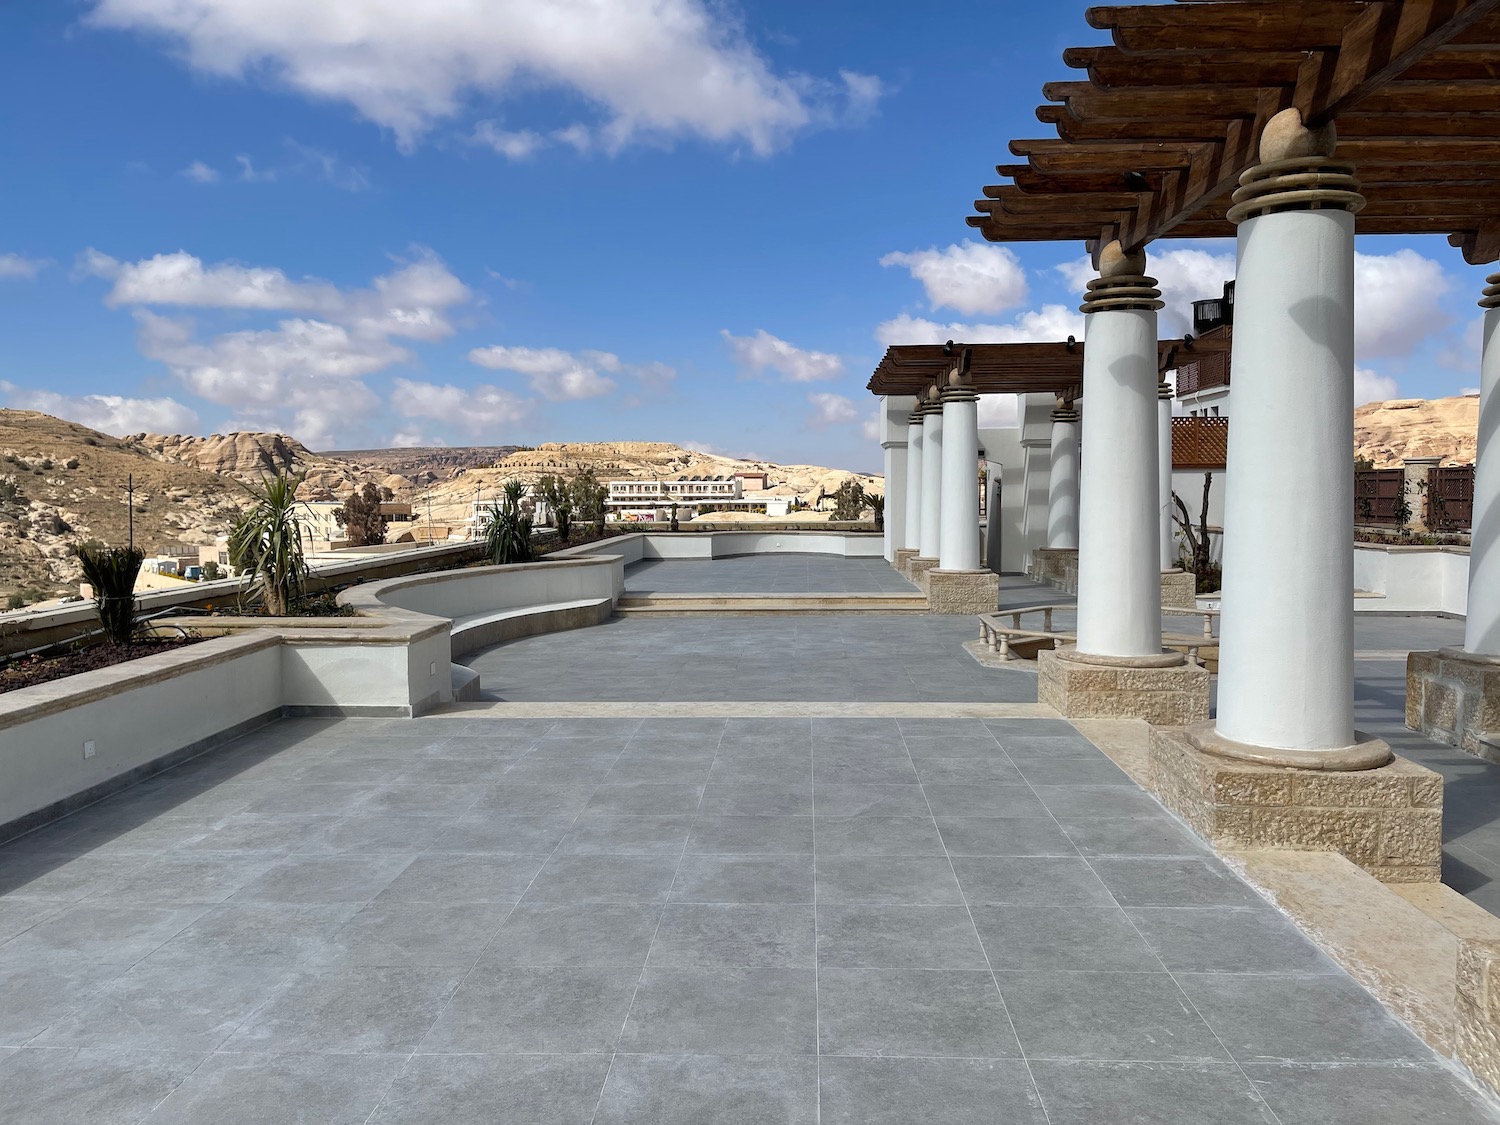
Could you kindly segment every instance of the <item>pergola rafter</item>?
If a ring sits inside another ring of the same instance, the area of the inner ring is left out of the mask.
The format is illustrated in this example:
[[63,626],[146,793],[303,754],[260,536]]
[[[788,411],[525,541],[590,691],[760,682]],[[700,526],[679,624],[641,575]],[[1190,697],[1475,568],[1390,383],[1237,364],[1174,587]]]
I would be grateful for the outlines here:
[[984,189],[969,223],[993,241],[1083,240],[1098,245],[1115,240],[1134,250],[1157,238],[1230,236],[1234,229],[1224,216],[1240,174],[1256,162],[1259,137],[1267,120],[1292,107],[1313,127],[1333,122],[1340,135],[1339,156],[1354,162],[1368,204],[1358,220],[1363,233],[1445,233],[1474,265],[1500,259],[1500,56],[1500,0],[1179,0],[1175,3],[1096,7],[1087,12],[1090,25],[1110,33],[1113,45],[1068,49],[1063,60],[1088,80],[1047,83],[1037,117],[1056,131],[1054,138],[1014,140],[1010,152],[1026,162],[997,167],[1012,182]]
[[[866,387],[876,395],[920,395],[959,364],[964,352],[970,353],[969,374],[975,394],[1046,393],[1072,400],[1081,396],[1085,342],[1071,339],[1065,342],[989,344],[900,345],[889,347]],[[1203,356],[1228,351],[1230,342],[1224,339],[1186,337],[1158,342],[1158,371],[1165,372]]]

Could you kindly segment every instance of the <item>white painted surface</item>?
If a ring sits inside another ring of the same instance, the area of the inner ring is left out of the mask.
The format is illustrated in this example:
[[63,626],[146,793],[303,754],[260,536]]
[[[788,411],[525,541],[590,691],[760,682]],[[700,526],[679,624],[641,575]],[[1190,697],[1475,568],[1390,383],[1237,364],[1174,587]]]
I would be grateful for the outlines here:
[[644,532],[621,536],[554,553],[551,557],[576,559],[605,556],[619,556],[624,566],[647,559],[702,559],[725,558],[745,555],[791,553],[826,554],[849,558],[874,558],[883,556],[884,543],[882,537],[867,532],[799,531],[742,531],[675,533],[656,533]]
[[1150,310],[1111,310],[1088,315],[1083,385],[1087,422],[1081,468],[1078,615],[1078,648],[1081,653],[1112,656],[1153,656],[1161,651],[1157,415],[1157,314]]
[[1353,604],[1355,612],[1388,612],[1437,613],[1466,616],[1470,555],[1464,548],[1442,547],[1389,547],[1372,544],[1355,544],[1353,555],[1354,589],[1380,597],[1355,597]]
[[903,546],[919,549],[921,538],[921,508],[923,496],[925,464],[924,443],[924,429],[919,420],[908,422],[907,459],[907,493],[905,506]]
[[1029,572],[1037,550],[1048,545],[1050,522],[1051,416],[1056,398],[1047,394],[1029,394],[1020,397],[1021,423],[1020,441],[1024,474],[1024,508],[1023,517],[1024,559],[1022,569]]
[[1344,747],[1353,743],[1353,461],[1353,215],[1341,210],[1279,212],[1252,218],[1239,226],[1235,345],[1231,375],[1236,403],[1228,457],[1217,728],[1228,739],[1259,746],[1312,750]]
[[910,396],[881,396],[880,401],[880,433],[884,459],[884,557],[893,563],[897,551],[906,546],[906,500],[908,484],[908,463],[909,417],[916,400]]
[[1470,610],[1466,627],[1465,650],[1477,654],[1500,655],[1500,308],[1485,311],[1476,458],[1468,603]]
[[1166,570],[1176,567],[1178,561],[1173,532],[1172,505],[1173,470],[1172,465],[1172,399],[1158,397],[1158,435],[1159,500],[1159,528],[1161,569]]
[[941,506],[944,424],[943,414],[936,409],[924,414],[922,501],[920,538],[919,543],[920,557],[938,559],[940,554],[941,528]]
[[1079,451],[1080,424],[1078,420],[1052,422],[1050,445],[1050,467],[1048,483],[1048,524],[1047,547],[1052,548],[1075,549],[1079,547]]
[[941,497],[942,506],[938,565],[945,570],[978,570],[980,566],[978,471],[978,401],[950,401],[943,403],[944,427]]
[[[126,672],[117,666],[6,694],[0,704],[0,825],[25,816],[145,766],[159,758],[279,710],[281,703],[282,666],[280,647],[273,637],[237,636],[206,641],[180,652],[163,654],[132,662],[138,683],[127,690],[112,690]],[[48,713],[37,701],[48,698],[67,703]],[[94,743],[95,755],[86,759],[80,749],[86,741]]]

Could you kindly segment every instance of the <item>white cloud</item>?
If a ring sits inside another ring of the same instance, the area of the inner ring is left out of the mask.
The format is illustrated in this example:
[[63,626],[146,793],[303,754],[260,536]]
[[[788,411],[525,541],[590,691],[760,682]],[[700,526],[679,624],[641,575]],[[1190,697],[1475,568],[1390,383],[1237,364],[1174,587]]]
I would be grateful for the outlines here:
[[42,412],[73,421],[96,430],[118,436],[139,432],[172,433],[192,432],[198,425],[198,416],[192,409],[170,398],[132,398],[115,395],[91,395],[69,396],[49,391],[26,389],[0,380],[0,390],[12,408]]
[[[1156,251],[1148,250],[1147,273],[1156,278],[1166,307],[1160,312],[1159,325],[1162,337],[1180,337],[1192,331],[1192,302],[1221,297],[1224,283],[1236,277],[1237,261],[1233,248],[1214,253],[1212,249],[1192,248]],[[1081,299],[1086,290],[1086,283],[1099,275],[1086,256],[1058,266],[1057,270],[1065,277]],[[1215,239],[1205,244],[1210,247],[1223,245]]]
[[1484,316],[1472,317],[1461,330],[1450,332],[1446,342],[1436,358],[1439,363],[1452,370],[1464,373],[1478,372],[1482,361]]
[[1015,428],[1019,421],[1019,413],[1018,396],[1011,394],[980,395],[978,406],[979,426],[983,428]]
[[512,371],[525,376],[534,391],[553,401],[571,401],[603,396],[614,390],[617,383],[600,371],[620,372],[624,367],[618,356],[606,352],[586,351],[575,354],[556,348],[511,347],[497,345],[472,350],[467,354],[470,361],[487,369]]
[[239,179],[244,182],[253,183],[266,183],[275,182],[278,178],[278,172],[275,168],[263,169],[257,169],[252,158],[246,154],[239,154],[234,157],[235,161],[240,167]]
[[1449,319],[1440,300],[1450,287],[1440,264],[1407,248],[1388,255],[1355,254],[1355,353],[1358,360],[1408,356],[1428,337],[1447,326]]
[[1356,367],[1354,374],[1354,403],[1356,407],[1369,403],[1394,399],[1399,396],[1398,385],[1394,379],[1380,374],[1372,369]]
[[812,408],[807,424],[814,429],[823,429],[830,426],[859,421],[860,413],[853,402],[845,396],[831,393],[810,393],[807,399]]
[[[335,446],[351,425],[371,415],[381,403],[363,379],[413,357],[397,339],[434,341],[453,333],[447,310],[470,299],[468,289],[431,253],[422,249],[365,288],[344,289],[321,279],[292,280],[280,269],[224,263],[208,265],[184,251],[123,263],[92,249],[80,257],[80,271],[112,281],[106,304],[130,306],[139,324],[138,345],[143,355],[165,364],[191,393],[230,409],[239,428],[288,431],[315,449]],[[270,327],[238,330],[200,339],[192,321],[155,312],[155,307],[290,313]]]
[[286,171],[295,175],[300,175],[329,185],[339,190],[354,193],[367,190],[371,185],[368,173],[363,167],[352,165],[336,154],[303,144],[291,138],[285,138],[284,144],[293,159]]
[[[396,378],[389,401],[396,413],[406,418],[426,418],[459,428],[472,436],[494,440],[506,436],[506,432],[528,420],[534,408],[534,401],[523,399],[508,390],[487,385],[465,388]],[[432,444],[429,442],[412,440],[410,444]],[[415,434],[399,435],[415,438]]]
[[0,279],[34,279],[44,267],[50,264],[47,260],[32,259],[20,254],[12,253],[0,254]]
[[778,371],[787,382],[810,382],[835,378],[844,373],[845,365],[843,359],[836,355],[799,348],[761,329],[754,336],[742,337],[733,335],[726,329],[721,332],[735,361],[749,372],[760,372],[768,369]]
[[866,441],[876,442],[880,440],[880,422],[876,419],[869,419],[862,424],[861,429],[861,435]]
[[923,251],[890,253],[879,259],[882,266],[903,266],[923,286],[932,309],[951,308],[964,315],[998,314],[1025,303],[1028,293],[1025,271],[1016,255],[1008,247],[973,241]]
[[458,115],[478,94],[494,98],[546,88],[568,90],[594,109],[601,121],[590,130],[612,151],[634,141],[693,137],[746,146],[762,155],[810,125],[867,116],[882,91],[877,79],[845,71],[837,81],[776,73],[720,5],[703,0],[543,0],[483,4],[468,0],[426,0],[422,3],[372,3],[367,0],[323,0],[310,4],[257,0],[96,0],[90,24],[162,37],[198,71],[238,78],[262,77],[314,99],[347,102],[366,118],[392,130],[402,146],[411,146],[438,121]]
[[200,184],[208,184],[217,182],[220,178],[220,173],[215,169],[202,161],[195,160],[182,170],[182,175],[186,178]]
[[967,344],[982,343],[1047,342],[1066,340],[1069,335],[1083,339],[1083,316],[1062,305],[1046,305],[1039,309],[1026,311],[1009,324],[941,323],[904,314],[882,323],[876,328],[875,337],[884,347],[911,344],[943,343],[949,340]]
[[474,143],[487,147],[513,161],[526,160],[548,145],[548,139],[534,130],[507,131],[491,120],[482,120],[476,124],[471,138]]

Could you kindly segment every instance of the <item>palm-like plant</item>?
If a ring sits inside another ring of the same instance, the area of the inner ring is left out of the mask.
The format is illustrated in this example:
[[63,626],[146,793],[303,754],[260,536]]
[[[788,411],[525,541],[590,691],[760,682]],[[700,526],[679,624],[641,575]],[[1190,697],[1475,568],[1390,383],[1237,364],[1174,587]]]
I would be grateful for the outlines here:
[[522,509],[524,486],[519,480],[505,483],[500,500],[491,506],[489,523],[486,532],[486,550],[495,565],[501,565],[531,561],[533,557],[532,520]]
[[109,643],[123,645],[129,643],[134,629],[135,613],[134,585],[144,559],[144,553],[138,548],[106,548],[90,542],[74,548],[86,581],[93,589],[96,608],[102,631]]
[[261,597],[267,613],[273,616],[283,616],[304,591],[308,572],[302,545],[302,525],[297,513],[296,491],[304,478],[279,473],[273,478],[263,479],[261,487],[244,486],[254,499],[252,506],[239,517],[230,533],[228,544],[231,564],[251,579],[251,589]]

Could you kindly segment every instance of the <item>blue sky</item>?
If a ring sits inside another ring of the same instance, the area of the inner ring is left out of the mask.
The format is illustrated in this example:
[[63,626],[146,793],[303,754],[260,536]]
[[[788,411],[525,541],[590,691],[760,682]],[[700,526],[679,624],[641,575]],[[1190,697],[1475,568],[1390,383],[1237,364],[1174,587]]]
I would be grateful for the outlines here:
[[[698,0],[429,0],[413,5],[337,0],[68,0],[7,6],[0,56],[8,112],[0,121],[0,404],[49,410],[113,432],[285,429],[317,448],[586,440],[668,440],[735,454],[871,469],[879,465],[865,383],[886,342],[1051,338],[1076,331],[1081,245],[984,246],[962,222],[1012,137],[1047,135],[1032,115],[1043,81],[1072,77],[1059,58],[1063,46],[1101,41],[1076,1],[908,4],[882,0],[706,4]],[[1438,397],[1476,386],[1481,276],[1440,238],[1360,240],[1360,397]],[[1152,263],[1171,301],[1163,331],[1179,330],[1186,301],[1214,293],[1233,268],[1230,244],[1162,244]],[[1010,403],[985,403],[988,420],[1004,421]]]

